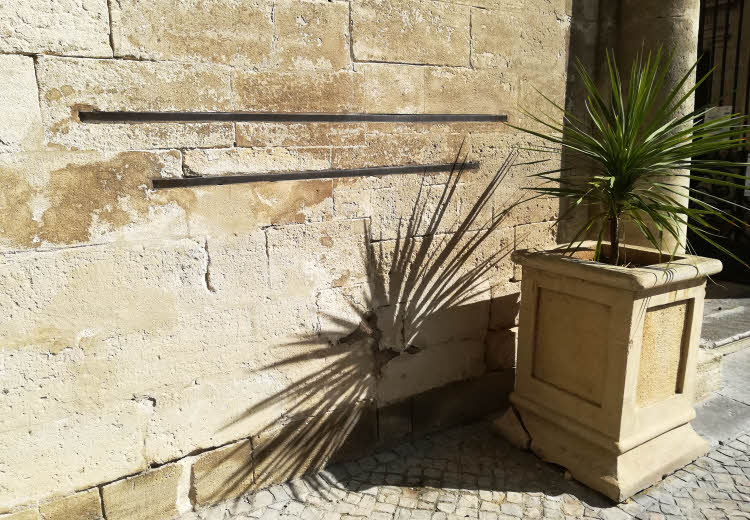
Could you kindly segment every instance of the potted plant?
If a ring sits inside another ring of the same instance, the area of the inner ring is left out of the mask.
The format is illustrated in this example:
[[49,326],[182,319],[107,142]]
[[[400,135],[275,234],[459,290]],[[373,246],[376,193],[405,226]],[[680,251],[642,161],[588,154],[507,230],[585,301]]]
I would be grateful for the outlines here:
[[[707,452],[707,443],[692,430],[694,373],[701,323],[706,277],[722,270],[720,261],[691,255],[684,228],[746,265],[747,251],[742,259],[714,242],[711,217],[740,227],[748,224],[712,204],[712,196],[688,185],[690,180],[742,188],[746,177],[729,169],[738,166],[710,154],[742,145],[746,116],[732,115],[708,121],[701,118],[707,111],[687,109],[694,91],[707,77],[689,89],[694,67],[671,90],[663,87],[673,59],[659,52],[636,58],[625,86],[612,55],[607,55],[609,85],[601,91],[579,62],[578,71],[586,88],[588,116],[580,118],[549,101],[562,115],[557,119],[525,113],[540,129],[514,127],[552,144],[538,150],[569,153],[585,158],[595,171],[584,176],[560,169],[535,175],[543,184],[531,188],[538,196],[566,198],[573,209],[586,207],[588,212],[571,243],[551,250],[519,250],[513,257],[523,267],[516,384],[512,397],[511,420],[520,420],[530,439],[530,448],[544,459],[566,467],[573,477],[619,502]],[[650,247],[623,245],[623,229],[634,229]]]

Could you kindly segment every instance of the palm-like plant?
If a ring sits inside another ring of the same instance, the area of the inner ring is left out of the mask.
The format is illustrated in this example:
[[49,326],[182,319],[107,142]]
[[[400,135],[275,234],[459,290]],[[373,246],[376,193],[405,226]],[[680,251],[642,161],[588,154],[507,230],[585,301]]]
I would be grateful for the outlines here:
[[[660,49],[655,55],[638,56],[632,65],[628,83],[624,86],[614,56],[607,52],[609,86],[600,91],[591,76],[579,61],[576,67],[586,89],[587,116],[577,117],[542,94],[555,109],[562,112],[562,119],[523,112],[541,127],[541,131],[513,126],[553,144],[534,150],[558,153],[563,149],[588,159],[595,167],[595,171],[586,175],[557,175],[568,168],[552,170],[533,175],[544,182],[540,185],[529,188],[539,196],[564,198],[570,201],[570,211],[582,206],[593,208],[571,242],[570,250],[593,234],[598,237],[595,258],[618,266],[623,222],[629,220],[658,251],[665,253],[665,238],[672,237],[677,247],[691,249],[683,232],[686,227],[699,237],[743,264],[748,264],[716,242],[717,229],[710,221],[717,218],[734,226],[749,226],[746,222],[709,202],[723,199],[688,185],[688,180],[743,189],[746,177],[728,170],[745,164],[715,158],[718,151],[736,148],[744,144],[747,115],[733,114],[711,120],[705,118],[708,109],[693,110],[688,106],[696,89],[709,78],[710,72],[687,89],[697,62],[671,90],[665,90],[665,79],[672,63],[672,54],[664,58]],[[611,245],[609,256],[602,255],[602,242],[606,235]]]

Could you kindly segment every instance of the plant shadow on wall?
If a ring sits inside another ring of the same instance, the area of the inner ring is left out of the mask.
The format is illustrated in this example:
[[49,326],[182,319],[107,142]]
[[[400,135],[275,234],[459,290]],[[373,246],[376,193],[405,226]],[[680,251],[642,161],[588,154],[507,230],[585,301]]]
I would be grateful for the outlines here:
[[[422,357],[430,347],[415,347],[414,340],[434,328],[460,326],[478,313],[489,314],[491,277],[513,250],[513,237],[498,243],[488,239],[502,233],[501,227],[511,210],[537,196],[516,196],[502,204],[502,212],[492,208],[496,192],[513,168],[521,168],[530,164],[518,162],[519,152],[513,150],[459,223],[446,225],[448,210],[456,207],[456,194],[462,189],[465,160],[456,162],[445,183],[430,184],[431,176],[423,176],[420,190],[407,220],[400,220],[396,240],[370,240],[369,228],[364,236],[368,284],[352,290],[347,296],[348,312],[335,315],[320,313],[322,325],[317,334],[275,348],[284,350],[281,360],[262,367],[258,371],[279,371],[295,375],[283,390],[255,404],[224,428],[255,417],[266,417],[274,410],[283,409],[284,413],[252,437],[252,457],[230,474],[210,499],[214,503],[252,489],[261,489],[321,468],[331,461],[351,459],[364,453],[363,447],[372,448],[381,441],[377,406],[383,404],[383,370],[388,364],[414,360],[409,369],[397,373],[402,384],[410,385],[409,379],[424,377],[419,372],[442,369],[438,366],[422,366]],[[403,435],[412,433],[407,401]],[[427,196],[428,189],[437,187],[442,190],[437,200]],[[484,370],[484,340],[482,336],[481,357],[475,361]],[[516,310],[518,295],[514,294],[505,301]],[[445,347],[461,350],[465,344],[458,340]],[[453,360],[465,357],[463,352],[454,350]],[[227,460],[235,455],[231,450],[226,455]]]

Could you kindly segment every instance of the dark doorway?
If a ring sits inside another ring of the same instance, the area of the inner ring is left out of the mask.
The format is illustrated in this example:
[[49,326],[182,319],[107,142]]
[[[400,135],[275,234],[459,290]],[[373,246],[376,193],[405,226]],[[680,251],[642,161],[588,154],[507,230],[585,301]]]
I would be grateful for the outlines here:
[[[750,108],[750,3],[745,0],[701,0],[698,55],[702,57],[698,69],[699,77],[714,69],[713,76],[696,91],[696,107],[713,107],[706,117],[712,118],[731,113],[748,113]],[[720,201],[710,195],[716,196],[739,205],[750,206],[750,186],[745,190],[709,184],[697,185],[694,181],[693,186],[709,195],[696,194],[705,202],[714,205],[750,222],[750,214],[738,206]],[[689,232],[688,237],[697,254],[719,258],[724,264],[724,271],[717,277],[726,280],[750,283],[750,270],[735,260],[717,250]],[[713,224],[719,229],[716,241],[750,263],[750,229],[731,225],[716,218]],[[721,153],[727,160],[747,162],[750,146],[746,145]],[[748,175],[743,168],[735,172]]]

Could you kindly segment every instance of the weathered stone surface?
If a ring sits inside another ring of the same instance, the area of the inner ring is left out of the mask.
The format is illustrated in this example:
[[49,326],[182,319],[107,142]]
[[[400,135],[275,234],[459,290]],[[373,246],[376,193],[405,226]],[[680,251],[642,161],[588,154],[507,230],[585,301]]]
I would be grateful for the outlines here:
[[332,167],[337,168],[354,168],[390,165],[451,163],[455,160],[464,136],[453,134],[411,133],[395,134],[373,132],[366,134],[364,147],[337,147],[332,150]]
[[[472,66],[476,68],[490,68],[503,69],[511,67],[517,72],[537,71],[541,74],[554,72],[561,76],[565,71],[567,66],[568,35],[570,30],[569,18],[559,16],[545,0],[531,1],[516,9],[506,7],[496,10],[472,9]],[[529,10],[534,10],[537,15],[532,18],[528,17]]]
[[327,2],[285,0],[274,3],[274,20],[276,28],[275,59],[278,67],[295,71],[314,69],[323,69],[336,70],[346,68],[350,65],[351,59],[349,47],[349,5],[345,2]]
[[292,112],[361,112],[365,102],[364,77],[362,73],[347,71],[329,72],[325,71],[313,72],[301,71],[296,73],[286,72],[253,72],[234,70],[232,76],[233,105],[236,110]]
[[38,510],[34,509],[28,509],[26,510],[6,515],[0,515],[0,520],[41,520]]
[[[369,63],[356,63],[356,70],[361,71],[365,77],[365,111],[377,113],[422,113],[424,109],[424,94],[425,74],[424,67],[399,64]],[[368,125],[371,130],[378,125]],[[409,130],[414,128],[413,124],[408,126]]]
[[169,196],[162,198],[155,197],[148,189],[152,178],[181,176],[181,154],[176,151],[159,152],[40,152],[17,154],[0,154],[0,179],[5,187],[0,196],[0,249],[15,250],[139,238],[185,235],[187,231],[183,210],[171,201]]
[[306,148],[290,150],[285,148],[264,148],[260,149],[238,148],[230,149],[205,149],[189,150],[184,153],[184,169],[186,174],[203,176],[240,174],[325,169],[330,167],[330,150],[326,148]]
[[159,468],[148,471],[139,475],[115,482],[102,487],[102,504],[107,520],[130,520],[134,518],[146,518],[156,520],[169,520],[179,515],[177,504],[177,490],[184,468],[178,464],[170,464]]
[[161,0],[144,4],[135,0],[122,0],[112,3],[112,34],[115,56],[143,59],[194,62],[213,62],[238,66],[268,66],[271,60],[274,31],[272,10],[273,4],[265,0],[255,0],[248,2],[238,2],[227,0],[204,2],[197,0]]
[[0,74],[3,78],[3,88],[0,92],[0,108],[4,116],[0,120],[0,153],[32,149],[38,148],[42,141],[41,119],[37,86],[32,58],[23,56],[1,55],[0,60]]
[[190,498],[192,503],[196,506],[206,506],[241,495],[251,490],[254,481],[253,468],[252,445],[250,440],[244,440],[216,450],[210,451],[198,457],[192,468],[193,476],[191,481]]
[[[0,424],[4,431],[33,425],[38,436],[64,427],[72,438],[82,433],[76,429],[95,419],[85,414],[103,413],[91,430],[108,428],[108,406],[114,406],[114,416],[132,414],[135,422],[126,421],[123,427],[141,429],[132,397],[146,392],[157,379],[172,378],[204,356],[200,343],[181,321],[193,304],[211,295],[205,286],[205,251],[203,241],[184,240],[171,242],[165,240],[158,244],[110,245],[63,249],[42,254],[20,253],[0,257],[0,278],[7,289],[1,295],[0,337],[5,348],[1,358],[9,374],[3,378],[8,390],[1,403]],[[139,433],[132,440],[126,436],[118,437],[127,446],[137,442],[140,447],[117,464],[142,460],[142,441]],[[91,453],[90,458],[107,454],[110,447],[103,443],[101,453]],[[59,319],[73,303],[76,313]],[[184,329],[186,335],[170,339],[175,333]],[[77,486],[100,483],[83,480]],[[208,338],[217,332],[208,326]],[[170,351],[181,353],[177,356],[163,355]],[[23,411],[10,413],[24,403]],[[71,459],[77,452],[67,447]],[[210,372],[217,373],[222,370],[215,366]],[[64,463],[56,471],[66,471]],[[150,358],[144,367],[143,356]],[[88,433],[80,441],[88,441]]]
[[99,520],[103,518],[100,496],[98,487],[77,494],[54,500],[40,506],[40,512],[44,520]]
[[353,51],[356,59],[362,61],[373,61],[462,66],[469,66],[470,16],[469,8],[426,0],[413,1],[397,0],[358,0],[352,3],[352,17]]
[[78,56],[101,57],[112,57],[112,50],[109,44],[109,26],[107,0],[65,0],[53,2],[40,3],[34,0],[14,0],[0,5],[0,53],[48,53]]
[[365,266],[367,259],[365,248],[366,234],[365,222],[360,220],[326,222],[304,226],[288,226],[268,231],[268,246],[271,286],[272,290],[290,297],[311,295],[321,289],[368,281]]
[[83,124],[78,120],[77,111],[94,109],[109,111],[217,111],[228,110],[230,101],[230,84],[229,69],[221,66],[195,65],[141,61],[77,59],[66,58],[44,57],[39,60],[37,74],[41,87],[42,115],[47,139],[51,144],[70,149],[113,149],[228,146],[234,141],[232,123],[202,123],[180,124],[160,123],[138,124]]
[[[143,445],[143,430],[147,417],[134,401],[123,401],[111,410],[81,411],[75,415],[40,424],[33,424],[3,431],[0,435],[0,458],[8,471],[0,474],[0,507],[5,508],[43,498],[53,490],[61,494],[71,493],[75,490],[110,481],[144,469],[146,464],[141,452]],[[94,383],[95,378],[82,373],[79,380],[81,392]],[[3,387],[10,386],[9,382],[3,381]]]
[[338,146],[363,146],[365,142],[366,123],[312,123],[237,123],[237,146],[256,147],[315,147]]
[[517,93],[517,78],[514,72],[506,71],[492,71],[455,68],[439,68],[428,67],[425,72],[425,112],[432,113],[478,113],[501,114],[507,113],[509,108],[515,105]]
[[323,221],[330,219],[332,212],[332,181],[323,179],[306,181],[266,182],[170,190],[166,192],[158,192],[154,197],[166,203],[173,201],[186,212],[191,233],[197,235],[207,235],[229,233],[247,233],[252,232],[263,226]]

